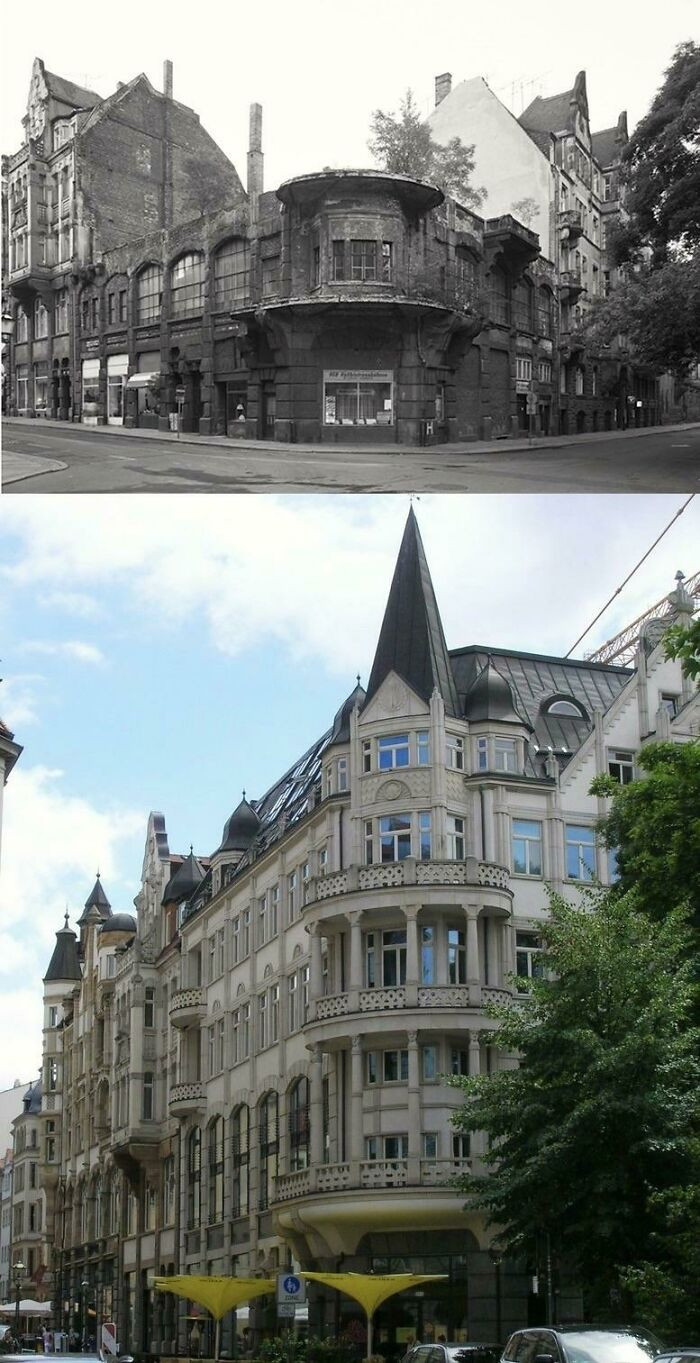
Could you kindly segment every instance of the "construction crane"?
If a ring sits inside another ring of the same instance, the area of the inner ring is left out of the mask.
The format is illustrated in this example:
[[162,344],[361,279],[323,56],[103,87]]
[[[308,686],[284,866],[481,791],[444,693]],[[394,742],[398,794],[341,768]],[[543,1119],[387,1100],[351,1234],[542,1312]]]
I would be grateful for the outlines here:
[[[614,662],[622,667],[633,661],[642,628],[646,622],[654,618],[664,618],[672,614],[673,608],[667,595],[645,611],[621,631],[594,651],[585,655],[590,661],[610,663]],[[678,573],[677,578],[687,594],[700,603],[700,571],[688,578]]]

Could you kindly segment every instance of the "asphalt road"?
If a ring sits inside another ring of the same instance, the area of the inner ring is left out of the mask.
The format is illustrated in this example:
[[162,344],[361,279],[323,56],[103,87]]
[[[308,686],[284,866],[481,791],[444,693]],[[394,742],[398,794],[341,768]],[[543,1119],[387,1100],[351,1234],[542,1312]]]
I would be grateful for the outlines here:
[[[469,447],[450,446],[404,451],[254,444],[150,438],[124,431],[118,433],[11,420],[3,426],[3,485],[6,493],[229,492],[468,492],[494,493],[688,492],[700,489],[700,424],[678,429],[658,428],[608,435],[574,437],[531,447],[503,442]],[[50,470],[59,461],[67,467]]]

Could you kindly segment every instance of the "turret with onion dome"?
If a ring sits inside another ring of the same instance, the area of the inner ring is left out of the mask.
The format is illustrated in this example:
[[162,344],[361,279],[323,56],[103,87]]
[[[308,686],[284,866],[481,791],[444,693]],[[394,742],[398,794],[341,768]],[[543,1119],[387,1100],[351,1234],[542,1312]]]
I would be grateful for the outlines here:
[[464,704],[464,714],[469,723],[473,747],[472,760],[476,771],[522,774],[524,770],[526,745],[533,731],[532,725],[516,707],[510,682],[497,669],[489,655],[484,667],[477,675],[466,693]]
[[231,875],[244,856],[250,851],[262,828],[262,823],[253,806],[246,798],[244,789],[242,799],[225,824],[220,845],[212,855],[211,863],[214,894]]

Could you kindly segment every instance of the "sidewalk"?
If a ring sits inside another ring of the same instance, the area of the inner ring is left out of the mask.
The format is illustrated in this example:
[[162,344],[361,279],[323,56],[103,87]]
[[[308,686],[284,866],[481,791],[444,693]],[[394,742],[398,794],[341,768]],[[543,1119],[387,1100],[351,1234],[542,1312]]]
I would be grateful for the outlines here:
[[[673,425],[648,426],[620,431],[601,431],[582,434],[528,437],[508,437],[487,441],[472,441],[402,447],[395,443],[385,445],[353,444],[293,443],[294,452],[327,453],[420,454],[430,453],[461,454],[479,454],[538,449],[553,449],[583,444],[630,439],[660,433],[686,432],[700,428],[700,421]],[[226,448],[233,452],[237,450],[270,450],[285,448],[284,443],[272,440],[242,439],[216,435],[206,436],[195,433],[176,433],[115,426],[89,426],[61,421],[4,416],[2,426],[18,426],[36,431],[37,436],[44,427],[91,436],[129,437],[146,441],[161,441]],[[10,458],[30,459],[35,456],[8,456],[3,459],[3,482],[11,481],[7,474]],[[67,467],[64,463],[48,460],[59,468]],[[37,469],[43,473],[49,469]]]

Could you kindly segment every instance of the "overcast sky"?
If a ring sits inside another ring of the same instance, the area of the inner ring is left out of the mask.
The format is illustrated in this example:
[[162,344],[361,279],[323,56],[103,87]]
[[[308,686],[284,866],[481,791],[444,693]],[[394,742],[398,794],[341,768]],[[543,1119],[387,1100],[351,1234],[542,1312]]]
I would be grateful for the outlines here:
[[434,76],[449,69],[455,82],[481,75],[517,116],[536,94],[547,95],[571,88],[578,69],[586,68],[592,128],[610,127],[625,107],[632,127],[646,111],[678,43],[698,35],[698,0],[613,0],[589,0],[582,6],[543,1],[536,6],[508,0],[493,4],[464,0],[299,0],[268,0],[264,5],[236,0],[201,0],[194,6],[181,0],[124,0],[117,9],[103,10],[91,0],[75,0],[59,20],[54,0],[33,0],[30,23],[13,22],[3,66],[2,150],[10,154],[19,147],[33,57],[42,56],[47,68],[106,96],[141,71],[161,90],[163,59],[174,60],[174,96],[194,109],[245,180],[249,103],[263,104],[267,188],[273,188],[285,178],[328,166],[372,164],[365,142],[373,109],[397,109],[402,93],[410,86],[426,116],[432,106]]
[[[99,869],[114,910],[130,910],[139,885],[148,811],[164,812],[172,850],[211,854],[242,789],[257,798],[328,727],[359,673],[367,680],[408,506],[407,497],[53,497],[3,498],[0,510],[0,635],[2,642],[1,714],[25,749],[6,786],[0,894],[0,1035],[13,1043],[0,1049],[0,1089],[33,1074],[39,1064],[41,983],[66,906],[74,924]],[[423,496],[416,506],[449,647],[473,643],[564,653],[685,499],[678,497]],[[585,643],[591,649],[673,588],[676,569],[699,570],[700,499],[690,505]]]

